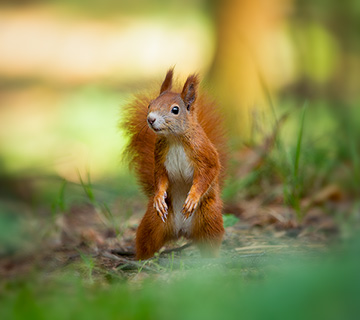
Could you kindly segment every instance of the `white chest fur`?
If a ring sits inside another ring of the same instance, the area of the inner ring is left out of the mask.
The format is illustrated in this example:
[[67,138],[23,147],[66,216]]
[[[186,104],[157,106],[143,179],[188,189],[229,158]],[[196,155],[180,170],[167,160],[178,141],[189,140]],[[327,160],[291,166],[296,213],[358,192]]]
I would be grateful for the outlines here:
[[181,180],[184,182],[192,182],[193,174],[193,168],[186,154],[182,145],[180,144],[171,144],[166,158],[165,165],[167,171],[170,179],[174,181]]
[[174,227],[176,232],[179,233],[188,234],[191,230],[192,216],[184,222],[184,216],[181,212],[186,198],[192,184],[194,170],[181,144],[171,144],[165,162],[165,166],[168,173],[170,184],[169,191],[172,201],[172,205],[174,213]]

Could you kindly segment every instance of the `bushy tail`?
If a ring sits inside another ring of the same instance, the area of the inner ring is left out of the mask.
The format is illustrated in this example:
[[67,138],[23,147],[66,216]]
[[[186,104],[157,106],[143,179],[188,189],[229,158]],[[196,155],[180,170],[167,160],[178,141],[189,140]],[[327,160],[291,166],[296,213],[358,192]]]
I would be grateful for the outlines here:
[[[129,139],[128,145],[126,147],[123,154],[124,159],[128,162],[131,169],[135,170],[138,181],[144,192],[148,196],[154,195],[154,154],[156,135],[147,125],[147,114],[148,106],[151,100],[156,97],[156,93],[152,94],[145,94],[136,96],[132,103],[124,108],[121,115],[120,127]],[[218,151],[220,159],[221,167],[220,183],[222,184],[225,177],[225,172],[227,161],[227,141],[225,137],[224,124],[214,102],[207,98],[204,94],[200,94],[196,102],[197,118],[208,137]]]
[[197,111],[197,117],[198,121],[204,130],[207,136],[213,144],[218,152],[220,160],[221,167],[220,178],[220,186],[222,186],[224,182],[225,178],[229,154],[226,128],[223,117],[221,115],[219,109],[214,101],[210,99],[204,94],[200,93],[197,103],[196,109]]
[[126,135],[130,139],[123,153],[123,159],[129,163],[129,167],[135,171],[138,181],[144,192],[148,196],[154,195],[154,155],[156,135],[147,125],[147,116],[148,106],[150,102],[155,96],[143,94],[136,96],[132,103],[122,109],[120,124],[120,128]]

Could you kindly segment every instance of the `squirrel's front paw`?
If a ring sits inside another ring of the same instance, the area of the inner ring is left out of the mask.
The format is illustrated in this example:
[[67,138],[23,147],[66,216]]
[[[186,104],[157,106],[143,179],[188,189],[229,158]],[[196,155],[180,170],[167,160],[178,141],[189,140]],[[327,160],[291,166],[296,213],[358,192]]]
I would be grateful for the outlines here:
[[194,195],[190,194],[189,193],[185,201],[184,205],[182,209],[182,213],[185,215],[184,220],[188,219],[193,212],[194,212],[198,205],[200,198]]
[[167,195],[166,190],[164,193],[160,193],[155,195],[154,200],[154,207],[156,210],[159,216],[164,223],[167,218],[168,212],[168,207],[165,201],[166,197],[167,199]]

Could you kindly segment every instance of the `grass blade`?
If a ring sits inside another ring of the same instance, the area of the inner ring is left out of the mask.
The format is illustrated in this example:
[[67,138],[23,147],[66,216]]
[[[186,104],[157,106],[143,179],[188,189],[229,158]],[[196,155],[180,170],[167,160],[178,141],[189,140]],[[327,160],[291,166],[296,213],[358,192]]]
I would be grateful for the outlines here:
[[300,128],[297,143],[295,156],[294,167],[294,177],[297,181],[299,169],[299,163],[301,152],[301,148],[303,136],[304,128],[305,116],[307,105],[307,101],[305,101],[302,112],[301,119]]

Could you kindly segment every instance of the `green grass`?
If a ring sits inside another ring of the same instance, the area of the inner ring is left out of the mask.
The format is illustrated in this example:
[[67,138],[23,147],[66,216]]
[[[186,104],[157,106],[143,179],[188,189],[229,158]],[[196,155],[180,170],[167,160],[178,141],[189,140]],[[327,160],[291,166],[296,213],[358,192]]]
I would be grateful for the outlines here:
[[13,253],[17,249],[19,248],[21,240],[20,241],[20,236],[23,230],[21,228],[19,216],[17,212],[18,207],[14,207],[12,203],[0,201],[0,256]]
[[[109,278],[108,282],[89,281],[89,275],[78,276],[69,272],[55,278],[44,278],[37,274],[30,279],[2,280],[0,294],[0,314],[2,319],[170,319],[240,319],[351,319],[359,315],[360,277],[359,241],[353,239],[345,247],[334,249],[331,254],[317,255],[310,259],[304,260],[290,256],[281,263],[273,261],[271,269],[267,270],[265,277],[249,278],[245,266],[229,264],[225,260],[216,263],[202,262],[197,269],[188,269],[179,273],[179,269],[174,269],[170,259],[168,269],[159,269],[159,274],[142,281],[139,273],[134,273],[126,283],[120,278]],[[93,263],[85,256],[84,260],[89,272],[93,269]]]
[[65,180],[63,180],[62,184],[61,184],[58,197],[54,200],[51,207],[51,211],[53,215],[58,211],[65,212],[67,208],[66,209],[65,190],[67,185],[67,181]]
[[80,183],[87,197],[93,205],[95,202],[95,197],[93,192],[91,183],[91,179],[89,171],[87,173],[87,182],[84,182],[84,181],[79,171],[78,170],[78,175]]
[[301,153],[302,143],[304,131],[305,116],[307,103],[305,101],[302,111],[300,123],[300,127],[297,139],[295,154],[293,160],[290,159],[290,167],[293,161],[293,167],[291,171],[292,173],[288,183],[284,184],[284,197],[286,202],[292,206],[295,210],[297,214],[298,220],[301,220],[303,216],[300,205],[301,196],[302,192],[302,182],[299,175],[299,168]]
[[224,228],[225,228],[235,225],[239,220],[240,219],[235,216],[231,214],[223,214],[223,218]]
[[[256,167],[245,176],[240,178],[231,174],[223,193],[224,200],[229,202],[258,197],[265,202],[281,198],[284,204],[293,208],[299,221],[307,215],[307,208],[302,206],[302,200],[310,197],[329,185],[335,185],[353,201],[358,193],[360,176],[360,113],[356,105],[344,107],[331,105],[331,102],[317,101],[309,101],[301,108],[296,108],[297,104],[296,100],[284,101],[280,105],[278,112],[289,115],[281,127],[276,137],[273,147],[267,150],[260,166]],[[237,168],[238,163],[234,162],[231,167]],[[273,123],[278,121],[269,121]]]

